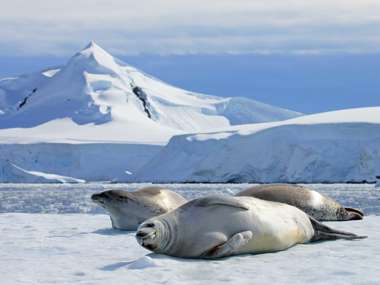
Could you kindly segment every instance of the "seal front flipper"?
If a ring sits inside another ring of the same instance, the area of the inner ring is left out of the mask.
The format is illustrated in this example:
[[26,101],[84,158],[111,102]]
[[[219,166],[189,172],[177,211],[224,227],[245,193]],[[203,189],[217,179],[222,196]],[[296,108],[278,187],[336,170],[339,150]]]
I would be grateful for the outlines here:
[[249,206],[244,203],[238,200],[237,198],[233,197],[226,196],[220,195],[213,195],[215,196],[210,196],[198,199],[193,203],[194,206],[199,207],[205,207],[221,205],[226,206],[238,208],[245,210],[249,210]]
[[203,257],[212,259],[215,258],[219,258],[229,256],[235,254],[241,248],[246,245],[253,236],[253,235],[251,231],[244,231],[233,235],[232,237],[225,242],[215,247],[214,247],[203,254]]
[[309,217],[314,230],[314,235],[310,241],[312,242],[319,241],[329,240],[344,239],[352,240],[355,239],[363,239],[368,237],[366,236],[361,236],[351,233],[343,231],[333,229],[323,224],[311,217]]

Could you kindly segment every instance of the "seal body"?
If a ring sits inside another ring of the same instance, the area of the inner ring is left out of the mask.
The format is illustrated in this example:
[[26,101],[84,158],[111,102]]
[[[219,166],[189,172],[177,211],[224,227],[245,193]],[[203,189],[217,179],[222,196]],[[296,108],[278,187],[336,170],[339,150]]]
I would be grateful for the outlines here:
[[265,185],[254,186],[236,194],[236,196],[246,196],[253,197],[269,201],[272,201],[284,203],[294,206],[302,210],[314,218],[320,221],[336,221],[359,220],[363,218],[364,214],[360,211],[356,209],[344,207],[337,202],[330,198],[306,187],[296,185],[280,184],[269,184]]
[[140,224],[147,219],[170,211],[186,203],[186,199],[180,195],[172,191],[158,187],[146,187],[134,192],[130,192],[121,190],[110,190],[91,195],[91,199],[105,209],[109,213],[113,228],[123,230],[136,230],[139,225]]
[[[271,202],[249,197],[210,196],[193,200],[170,212],[150,219],[141,224],[137,230],[136,237],[140,245],[152,251],[178,257],[195,258],[216,258],[239,254],[271,252],[283,250],[299,243],[306,243],[314,240],[335,239],[341,237],[350,239],[358,236],[348,233],[338,232],[324,226],[297,208],[283,203]],[[328,232],[329,236],[321,236],[322,232]],[[324,227],[328,229],[321,230]]]

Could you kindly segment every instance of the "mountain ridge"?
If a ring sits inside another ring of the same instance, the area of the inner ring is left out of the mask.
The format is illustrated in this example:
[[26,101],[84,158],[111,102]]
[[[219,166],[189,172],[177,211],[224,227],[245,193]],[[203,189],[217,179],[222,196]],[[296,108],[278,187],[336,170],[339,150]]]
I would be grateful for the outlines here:
[[[0,134],[10,137],[15,132],[33,136],[33,132],[38,133],[40,138],[51,139],[50,134],[41,132],[48,124],[58,125],[60,121],[68,136],[76,138],[80,128],[80,139],[90,140],[95,139],[90,128],[98,127],[98,131],[111,140],[138,141],[166,141],[174,134],[215,130],[238,124],[253,123],[287,119],[301,115],[300,113],[272,106],[246,98],[236,97],[220,97],[191,92],[175,87],[144,73],[114,57],[92,41],[83,49],[70,58],[65,65],[22,76],[0,80]],[[144,140],[143,134],[137,135],[137,125],[148,138]],[[116,134],[124,129],[129,135]],[[82,133],[89,132],[87,137]]]

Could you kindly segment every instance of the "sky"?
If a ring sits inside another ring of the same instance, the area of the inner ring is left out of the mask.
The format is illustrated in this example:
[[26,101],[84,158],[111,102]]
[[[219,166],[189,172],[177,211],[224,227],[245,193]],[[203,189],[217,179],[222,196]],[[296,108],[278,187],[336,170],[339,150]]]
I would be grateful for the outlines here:
[[37,0],[13,0],[2,3],[0,11],[0,77],[37,70],[47,66],[63,64],[72,55],[93,40],[114,55],[168,82],[191,90],[223,96],[245,96],[275,105],[308,113],[355,107],[380,105],[380,12],[380,0],[328,0],[265,0],[228,0],[191,1],[157,0],[131,1],[127,0],[63,0],[59,1]]

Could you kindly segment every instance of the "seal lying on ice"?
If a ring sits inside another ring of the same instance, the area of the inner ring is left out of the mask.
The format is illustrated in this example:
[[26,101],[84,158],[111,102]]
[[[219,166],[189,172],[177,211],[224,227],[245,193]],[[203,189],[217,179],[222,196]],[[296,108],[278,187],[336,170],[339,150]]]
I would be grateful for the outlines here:
[[286,249],[296,244],[318,241],[341,239],[356,239],[364,237],[350,233],[332,229],[322,224],[295,207],[282,203],[272,202],[250,197],[212,196],[193,200],[170,212],[150,219],[141,224],[136,233],[136,239],[140,245],[156,253],[160,253],[178,257],[193,258],[217,258],[239,254],[258,253],[278,251]]
[[266,185],[262,185],[254,186],[236,194],[236,196],[246,196],[258,198],[269,201],[285,203],[296,207],[302,210],[317,220],[322,221],[336,221],[359,220],[363,219],[364,214],[359,210],[351,208],[345,208],[337,202],[332,199],[306,187],[296,185],[280,184],[268,184]]
[[91,199],[105,209],[106,209],[110,216],[113,228],[124,230],[136,230],[139,225],[140,224],[147,219],[170,211],[187,202],[184,197],[172,191],[158,187],[146,187],[134,192],[130,192],[119,190],[110,190],[91,195]]

